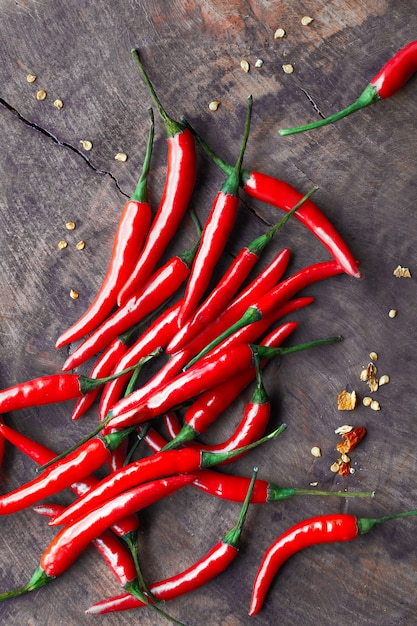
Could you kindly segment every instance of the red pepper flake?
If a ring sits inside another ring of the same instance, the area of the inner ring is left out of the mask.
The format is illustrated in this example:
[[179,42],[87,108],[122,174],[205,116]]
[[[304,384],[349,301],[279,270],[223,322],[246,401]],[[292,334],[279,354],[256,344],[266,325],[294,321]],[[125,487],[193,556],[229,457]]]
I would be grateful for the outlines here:
[[342,441],[336,445],[336,450],[342,454],[346,454],[355,448],[365,435],[366,431],[365,427],[362,426],[355,428],[348,432],[342,434]]

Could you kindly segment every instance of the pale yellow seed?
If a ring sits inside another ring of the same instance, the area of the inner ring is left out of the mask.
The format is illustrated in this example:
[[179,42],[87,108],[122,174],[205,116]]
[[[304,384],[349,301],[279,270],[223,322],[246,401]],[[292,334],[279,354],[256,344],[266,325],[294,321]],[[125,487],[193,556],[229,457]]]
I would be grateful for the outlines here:
[[79,293],[76,291],[72,289],[71,288],[70,295],[71,299],[75,300],[76,299],[79,297]]
[[372,359],[370,360],[376,361],[378,358],[378,354],[375,352],[371,352],[369,355],[369,357]]
[[372,403],[373,401],[371,397],[366,396],[366,397],[363,398],[362,403],[364,406],[369,407]]
[[345,434],[353,430],[353,426],[349,425],[344,425],[334,430],[335,434],[341,434],[339,435]]
[[307,26],[313,22],[314,20],[312,17],[308,16],[303,16],[301,19],[301,23],[303,26]]
[[27,82],[32,83],[36,81],[37,77],[36,75],[29,73],[26,78]]
[[411,273],[408,267],[404,267],[400,265],[398,265],[393,272],[394,276],[399,277],[411,278]]
[[388,375],[384,375],[380,377],[379,382],[379,386],[381,386],[389,383],[390,381],[390,377]]
[[75,247],[76,247],[77,250],[82,250],[84,249],[86,244],[85,243],[85,242],[81,240],[81,241],[78,242]]
[[330,467],[331,472],[336,473],[338,473],[340,465],[339,462],[334,462]]
[[248,73],[250,70],[250,66],[247,60],[242,60],[240,64],[240,65],[244,72]]
[[274,39],[280,39],[286,36],[286,32],[283,28],[279,28],[275,31],[274,35]]
[[60,99],[55,99],[53,103],[54,106],[59,110],[63,108],[64,104],[62,100]]
[[255,67],[258,68],[262,67],[264,62],[263,61],[262,59],[258,58],[255,63]]
[[368,371],[366,368],[362,370],[360,374],[360,380],[365,382],[366,381],[368,380]]
[[287,74],[291,74],[294,72],[294,68],[292,64],[285,64],[282,66],[283,72]]
[[76,225],[74,221],[70,221],[65,224],[65,228],[70,231],[75,230],[76,226]]
[[379,411],[380,409],[380,405],[378,401],[374,400],[373,400],[370,405],[370,408],[375,411]]
[[348,463],[350,462],[350,458],[347,454],[343,453],[342,455],[341,453],[341,459],[343,463]]
[[42,101],[46,99],[47,94],[45,90],[39,90],[36,95],[38,101]]
[[88,151],[92,150],[93,145],[91,141],[87,140],[80,140],[80,142],[85,150]]
[[211,101],[208,106],[209,110],[212,111],[217,111],[221,103],[219,102],[221,101]]
[[118,161],[121,162],[126,162],[128,158],[128,156],[127,154],[123,152],[120,152],[116,154],[114,158]]
[[322,456],[322,453],[320,447],[316,446],[315,446],[311,448],[311,454],[315,457],[317,458]]
[[318,481],[313,481],[315,482],[311,482],[309,483],[311,487],[317,487],[318,485]]
[[63,240],[60,240],[57,245],[60,250],[67,248],[68,244],[67,241]]
[[395,318],[397,314],[397,310],[395,309],[391,309],[388,314],[390,318]]

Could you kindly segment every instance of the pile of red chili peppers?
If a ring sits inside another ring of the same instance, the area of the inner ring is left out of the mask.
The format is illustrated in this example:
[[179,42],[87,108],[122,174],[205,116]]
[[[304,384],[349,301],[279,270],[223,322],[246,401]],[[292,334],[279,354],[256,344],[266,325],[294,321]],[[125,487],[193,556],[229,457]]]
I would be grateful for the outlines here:
[[[34,379],[0,391],[0,415],[44,404],[76,400],[71,419],[79,419],[97,400],[98,424],[90,434],[59,455],[0,420],[0,459],[7,444],[14,446],[42,467],[34,479],[0,498],[0,515],[13,514],[32,506],[60,529],[40,557],[39,564],[29,581],[20,588],[0,594],[1,601],[38,589],[63,573],[90,544],[96,548],[121,586],[121,595],[94,603],[86,612],[96,614],[147,606],[162,617],[181,625],[161,603],[196,589],[223,572],[237,555],[240,537],[250,504],[268,504],[299,495],[354,497],[373,496],[373,492],[334,492],[281,486],[263,481],[255,468],[252,477],[243,477],[217,468],[282,435],[287,425],[270,430],[271,403],[261,373],[272,357],[341,341],[341,337],[327,337],[292,346],[282,346],[298,325],[283,318],[312,304],[313,299],[299,293],[312,284],[344,273],[355,278],[362,276],[347,244],[310,197],[316,188],[304,196],[284,181],[242,167],[251,122],[252,98],[248,98],[245,129],[235,166],[227,165],[184,120],[176,122],[165,112],[136,51],[132,53],[166,130],[168,155],[165,185],[158,209],[153,216],[147,192],[154,134],[153,112],[149,108],[150,130],[142,172],[132,197],[125,203],[116,231],[110,263],[97,295],[82,316],[56,340],[56,349],[83,340],[62,366],[62,373]],[[205,554],[183,571],[150,585],[141,569],[137,538],[139,511],[185,487],[196,488],[211,496],[243,504],[236,524]],[[390,519],[417,514],[415,510],[374,518],[359,518],[345,514],[328,514],[302,521],[283,533],[266,551],[254,580],[249,615],[257,613],[279,568],[292,554],[312,544],[351,540]],[[203,227],[193,214],[197,238],[192,248],[159,263],[185,218],[196,179],[196,140],[227,175]],[[219,260],[225,253],[240,208],[239,187],[250,196],[284,210],[287,214],[263,235],[244,246],[212,287]],[[292,215],[321,241],[333,259],[317,262],[287,276],[291,251],[282,247],[264,268],[256,270],[263,252]],[[361,107],[393,94],[415,70],[415,41],[393,58],[371,83]],[[239,424],[227,440],[213,445],[203,444],[202,435],[252,382],[255,387]],[[74,503],[67,507],[43,501],[70,487],[75,495]],[[94,357],[95,361],[89,377],[69,372]],[[146,378],[142,371],[149,360],[161,364],[156,373]],[[136,446],[143,440],[151,451],[139,457]],[[93,473],[108,464],[107,476],[99,480]],[[158,430],[161,423],[170,437],[168,442]],[[340,118],[315,123],[311,128]]]

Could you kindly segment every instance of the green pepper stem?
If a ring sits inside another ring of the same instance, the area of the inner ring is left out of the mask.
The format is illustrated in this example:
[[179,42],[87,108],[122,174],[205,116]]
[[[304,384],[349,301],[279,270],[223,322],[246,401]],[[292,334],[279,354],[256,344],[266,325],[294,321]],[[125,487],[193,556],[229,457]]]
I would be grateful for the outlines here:
[[267,498],[267,502],[274,502],[288,499],[294,496],[303,495],[332,496],[348,498],[359,497],[375,497],[375,491],[365,492],[326,491],[326,490],[307,489],[299,488],[287,488],[271,483],[269,483],[267,491],[268,493]]
[[140,588],[137,581],[132,581],[127,584],[124,587],[127,591],[137,598],[147,606],[163,617],[175,624],[179,626],[184,626],[186,625],[177,620],[164,611],[158,606],[152,603],[150,598],[148,598],[145,594]]
[[165,126],[168,137],[172,137],[184,131],[184,126],[170,117],[163,107],[156,93],[139,56],[138,50],[132,49],[132,54],[141,74],[147,88],[152,99]]
[[131,197],[131,200],[142,203],[147,202],[148,198],[147,187],[147,182],[150,169],[150,165],[154,138],[154,116],[152,108],[149,106],[148,111],[150,119],[150,127],[147,144],[145,156],[140,177],[137,184],[136,188]]
[[178,434],[173,439],[163,446],[162,451],[171,450],[176,448],[184,444],[189,441],[192,441],[199,433],[191,426],[185,423],[182,427]]
[[243,503],[236,525],[227,532],[222,541],[227,544],[233,547],[237,548],[239,542],[243,527],[245,521],[251,498],[258,471],[258,467],[254,467],[252,476],[251,481],[249,485],[248,490]]
[[248,98],[248,104],[243,139],[237,161],[234,167],[221,187],[221,191],[225,194],[231,195],[236,197],[237,196],[240,183],[240,176],[243,159],[249,135],[253,100],[251,95]]
[[383,516],[378,518],[357,518],[357,525],[359,534],[365,534],[371,530],[376,525],[388,521],[399,518],[417,515],[417,509],[413,510],[402,512],[396,514]]
[[336,343],[343,341],[343,337],[339,335],[331,337],[323,338],[301,343],[293,346],[283,347],[275,347],[277,348],[259,345],[255,345],[261,359],[269,359],[279,355],[284,355],[324,345]]
[[[228,164],[216,154],[203,138],[201,137],[184,116],[181,116],[181,121],[185,127],[189,129],[190,131],[206,153],[212,160],[222,171],[228,175],[232,175],[234,167],[232,165]],[[242,170],[241,175],[247,174],[247,170]]]
[[302,132],[324,126],[335,122],[357,111],[375,103],[380,99],[376,87],[369,83],[366,88],[355,102],[338,112],[320,120],[304,125],[292,128],[282,129],[278,130],[281,136],[289,135]]
[[50,576],[49,576],[44,572],[40,566],[38,566],[32,576],[29,582],[21,587],[9,591],[4,593],[0,594],[0,602],[5,600],[23,595],[28,592],[36,590],[42,587],[55,578]]

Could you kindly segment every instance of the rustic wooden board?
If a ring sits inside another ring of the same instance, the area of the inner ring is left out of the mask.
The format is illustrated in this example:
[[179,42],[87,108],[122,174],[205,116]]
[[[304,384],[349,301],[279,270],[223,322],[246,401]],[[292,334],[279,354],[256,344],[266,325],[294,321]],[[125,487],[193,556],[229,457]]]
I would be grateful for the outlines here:
[[[247,475],[258,464],[259,476],[289,486],[307,487],[313,481],[325,489],[376,490],[376,499],[299,498],[249,509],[240,555],[228,571],[203,588],[165,607],[186,625],[307,624],[414,624],[417,604],[415,520],[392,522],[350,544],[314,547],[296,556],[286,565],[272,587],[261,614],[247,617],[252,581],[264,550],[281,532],[300,519],[320,513],[343,511],[365,516],[383,515],[417,507],[415,438],[416,234],[417,165],[414,158],[417,111],[416,78],[392,98],[320,131],[280,139],[277,129],[317,118],[312,102],[326,116],[351,102],[390,56],[416,35],[416,0],[301,2],[186,1],[40,2],[1,0],[1,122],[2,126],[0,232],[0,307],[1,333],[0,386],[59,371],[67,352],[53,349],[57,336],[77,318],[91,300],[104,274],[120,209],[133,190],[145,151],[150,100],[130,55],[131,47],[137,46],[168,112],[178,118],[183,112],[219,153],[232,163],[238,153],[248,94],[254,97],[253,123],[244,165],[284,178],[303,192],[318,184],[315,200],[349,242],[364,271],[361,282],[343,275],[307,290],[317,301],[292,317],[300,322],[291,342],[342,333],[343,344],[285,358],[267,368],[265,382],[273,404],[271,428],[285,421],[289,427],[279,440],[257,450],[225,470]],[[174,574],[194,562],[234,524],[240,506],[216,500],[189,488],[141,514],[140,549],[145,577],[151,581]],[[83,611],[96,600],[120,591],[102,559],[91,549],[60,579],[41,590],[0,605],[0,622],[11,625],[52,626],[93,623]],[[29,509],[1,520],[0,592],[26,583],[54,532]],[[72,402],[8,414],[6,423],[60,451],[91,430],[96,422],[96,406],[75,425],[69,421]],[[361,400],[368,390],[358,377],[372,350],[379,352],[378,369],[391,376],[391,383],[377,392],[382,407],[378,414],[360,404],[353,413],[337,412],[336,397],[345,388],[356,390]],[[278,211],[250,200],[242,192],[242,211],[223,264],[244,244],[278,220]],[[329,255],[299,223],[293,220],[277,238],[264,263],[284,244],[294,252],[289,272]],[[355,472],[343,480],[328,469],[335,458],[336,428],[346,422],[366,426],[368,435],[352,456]],[[199,152],[199,173],[192,204],[203,220],[224,176]],[[8,446],[1,473],[3,493],[34,477],[33,463]],[[162,189],[167,149],[162,125],[158,122],[149,190],[155,207]],[[205,438],[217,442],[228,436],[250,396],[250,388]],[[164,623],[149,610],[98,618],[103,626],[121,626],[139,618],[144,626]],[[195,240],[191,222],[186,218],[168,254],[188,248]],[[410,267],[413,279],[396,279],[392,272],[398,264]],[[324,456],[315,460],[309,452],[313,444],[321,447]],[[119,150],[130,156],[125,164],[113,160]],[[93,151],[82,151],[81,139],[92,140]],[[284,40],[273,39],[278,26],[287,30]],[[299,23],[306,13],[315,19],[307,28]],[[217,113],[207,109],[211,100],[222,101]],[[293,63],[295,72],[286,76],[282,63]],[[46,101],[36,101],[37,89],[46,89]],[[57,241],[66,237],[69,248],[59,251]],[[71,234],[64,229],[70,219],[78,225]],[[30,71],[39,77],[32,85],[25,80]],[[61,97],[65,106],[59,111],[51,103]],[[67,504],[72,496],[66,493],[54,499]],[[70,288],[80,292],[78,301],[69,299]],[[242,58],[250,63],[249,74],[240,68]],[[80,239],[87,243],[83,252],[74,248]],[[399,311],[395,320],[387,315],[392,307]],[[255,68],[258,57],[265,63]]]

